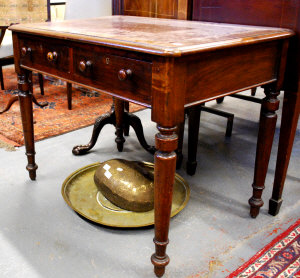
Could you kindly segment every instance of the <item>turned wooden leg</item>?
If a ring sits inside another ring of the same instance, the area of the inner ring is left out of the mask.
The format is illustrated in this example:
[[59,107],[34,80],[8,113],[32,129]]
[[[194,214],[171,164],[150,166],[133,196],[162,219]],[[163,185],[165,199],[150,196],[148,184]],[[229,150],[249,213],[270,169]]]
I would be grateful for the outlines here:
[[116,137],[115,141],[117,144],[117,148],[119,152],[122,152],[125,139],[123,135],[124,114],[124,101],[119,99],[114,99],[115,107],[116,126],[116,131],[115,133],[117,137]]
[[278,214],[282,203],[282,194],[287,171],[291,153],[299,116],[300,104],[300,92],[290,92],[286,91],[284,96],[281,125],[277,159],[274,182],[273,188],[272,197],[269,201],[269,214],[274,216]]
[[201,108],[198,104],[198,106],[194,106],[190,108],[189,109],[188,130],[188,156],[187,160],[186,169],[188,175],[194,175],[196,170],[197,164],[197,152],[198,140],[199,128],[201,112]]
[[72,84],[68,82],[67,83],[67,96],[68,110],[72,110]]
[[38,73],[39,82],[41,95],[44,95],[44,82],[43,75],[40,73]]
[[38,167],[35,161],[34,135],[33,119],[32,100],[32,94],[30,89],[30,85],[28,77],[29,73],[25,70],[23,74],[18,74],[18,78],[19,98],[21,115],[26,152],[28,163],[26,168],[29,172],[29,175],[32,180],[35,180],[36,176],[36,170]]
[[256,156],[254,177],[253,188],[253,196],[249,199],[249,203],[251,207],[250,212],[251,217],[255,218],[259,213],[260,207],[264,206],[263,205],[263,201],[261,198],[264,187],[265,180],[267,172],[271,151],[275,130],[277,117],[276,112],[279,107],[279,101],[277,98],[279,92],[277,92],[270,87],[266,87],[265,90],[266,97],[263,100],[261,108],[260,121],[257,144]]
[[154,265],[154,271],[157,277],[162,277],[165,271],[165,267],[169,262],[169,258],[166,253],[166,249],[168,242],[168,236],[172,201],[173,183],[174,185],[176,162],[176,153],[174,152],[177,148],[178,139],[176,133],[176,127],[170,128],[165,128],[158,126],[159,133],[156,136],[156,145],[157,151],[155,154],[155,160],[154,195],[155,225],[155,235],[154,239],[155,247],[155,253],[152,255],[151,260]]

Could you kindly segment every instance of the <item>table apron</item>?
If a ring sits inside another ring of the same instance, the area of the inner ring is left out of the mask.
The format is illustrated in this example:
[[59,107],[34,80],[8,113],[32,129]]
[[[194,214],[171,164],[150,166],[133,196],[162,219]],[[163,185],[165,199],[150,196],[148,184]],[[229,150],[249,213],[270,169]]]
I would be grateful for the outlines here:
[[223,49],[223,50],[200,54],[187,62],[187,92],[185,96],[185,105],[187,106],[192,103],[201,102],[211,100],[219,96],[223,96],[231,94],[261,85],[277,81],[280,63],[282,48],[282,41],[273,41],[271,42],[246,46],[237,48]]

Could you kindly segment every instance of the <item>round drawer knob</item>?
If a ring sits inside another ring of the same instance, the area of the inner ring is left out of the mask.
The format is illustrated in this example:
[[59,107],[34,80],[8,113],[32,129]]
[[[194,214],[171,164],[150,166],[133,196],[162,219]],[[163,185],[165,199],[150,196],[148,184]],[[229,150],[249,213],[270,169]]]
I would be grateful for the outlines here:
[[49,52],[47,53],[47,57],[48,61],[53,62],[55,62],[56,61],[58,56],[57,52],[53,51],[55,52]]
[[22,47],[21,50],[21,55],[24,57],[28,54],[32,53],[31,52],[31,48],[27,47],[29,48],[25,47]]
[[128,69],[124,70],[126,69],[122,69],[118,72],[118,76],[119,80],[123,81],[130,78],[132,75],[132,70]]
[[85,72],[87,70],[91,68],[92,64],[92,62],[88,60],[89,61],[80,61],[79,64],[79,69],[81,72]]

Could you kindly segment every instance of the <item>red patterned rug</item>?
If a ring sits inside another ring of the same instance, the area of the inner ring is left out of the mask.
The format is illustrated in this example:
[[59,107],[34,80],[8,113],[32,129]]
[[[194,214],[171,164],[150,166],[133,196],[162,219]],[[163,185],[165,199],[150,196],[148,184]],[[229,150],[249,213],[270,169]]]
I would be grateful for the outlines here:
[[[48,101],[49,105],[43,108],[33,104],[35,138],[36,141],[68,132],[84,127],[92,125],[98,116],[110,110],[113,99],[109,96],[98,92],[85,90],[73,85],[72,98],[72,110],[68,110],[67,105],[66,83],[58,80],[53,81],[45,79],[44,84],[44,89],[45,93],[43,97],[40,92],[37,75],[33,77],[34,89],[34,94],[38,101]],[[19,102],[15,102],[10,110],[0,115],[0,146],[20,146],[24,144],[19,106]],[[5,90],[0,90],[0,111],[4,108],[10,97],[17,94],[17,79],[13,67],[4,68],[4,74]],[[129,110],[136,111],[144,108],[143,107],[132,104]]]
[[300,278],[300,219],[298,219],[295,224],[294,224],[276,238],[254,256],[246,263],[231,274],[226,278],[231,278],[235,277],[242,278],[291,278],[291,277]]

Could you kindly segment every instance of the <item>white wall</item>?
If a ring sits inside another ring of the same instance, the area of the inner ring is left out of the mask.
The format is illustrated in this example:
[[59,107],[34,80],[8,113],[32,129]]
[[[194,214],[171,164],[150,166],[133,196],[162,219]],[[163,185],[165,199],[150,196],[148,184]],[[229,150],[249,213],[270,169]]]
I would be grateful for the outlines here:
[[66,4],[65,19],[91,18],[105,16],[112,15],[112,0],[66,0]]

